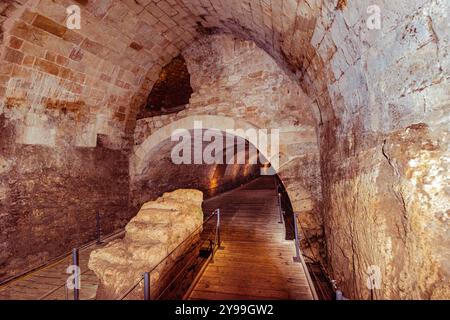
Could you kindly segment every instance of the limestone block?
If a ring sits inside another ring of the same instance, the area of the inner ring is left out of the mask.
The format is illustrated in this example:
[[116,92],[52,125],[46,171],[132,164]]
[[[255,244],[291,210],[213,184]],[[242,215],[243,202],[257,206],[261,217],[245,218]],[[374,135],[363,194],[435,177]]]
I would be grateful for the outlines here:
[[75,145],[77,146],[84,147],[95,147],[97,143],[97,134],[96,125],[94,124],[90,124],[85,127],[79,129],[80,133],[76,136],[76,141]]
[[20,139],[19,143],[37,145],[41,145],[54,146],[56,139],[56,129],[49,129],[44,127],[28,126],[23,129],[23,133]]
[[[94,271],[100,280],[100,285],[97,294],[98,299],[108,299],[117,298],[133,285],[144,273],[150,271],[162,261],[195,231],[201,232],[200,228],[203,222],[203,214],[201,206],[203,201],[203,195],[200,191],[188,189],[181,189],[170,193],[166,193],[156,200],[144,204],[139,212],[128,224],[125,229],[125,235],[123,239],[112,242],[105,247],[92,252],[88,264],[89,268]],[[171,262],[184,252],[177,252],[169,258]],[[136,293],[132,297],[140,297]],[[138,290],[143,290],[141,285]],[[169,265],[165,261],[164,266]]]

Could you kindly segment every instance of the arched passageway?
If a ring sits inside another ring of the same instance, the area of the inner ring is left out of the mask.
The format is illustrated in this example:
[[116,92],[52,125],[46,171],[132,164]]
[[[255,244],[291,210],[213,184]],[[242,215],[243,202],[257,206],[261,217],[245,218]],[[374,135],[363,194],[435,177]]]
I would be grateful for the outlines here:
[[265,176],[257,179],[237,189],[212,199],[205,203],[205,210],[210,212],[214,208],[221,208],[221,235],[222,247],[215,255],[213,261],[208,265],[190,294],[188,299],[227,300],[260,300],[264,299],[299,300],[308,300],[313,299],[313,284],[308,282],[307,271],[303,269],[302,264],[294,262],[293,258],[296,254],[294,241],[286,240],[286,232],[284,222],[280,223],[280,210],[276,185],[276,180],[274,176]]

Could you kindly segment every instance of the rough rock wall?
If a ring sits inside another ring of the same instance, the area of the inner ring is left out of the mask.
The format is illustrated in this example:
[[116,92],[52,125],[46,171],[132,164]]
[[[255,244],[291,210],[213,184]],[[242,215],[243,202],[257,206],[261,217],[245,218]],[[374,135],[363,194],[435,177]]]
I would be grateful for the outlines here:
[[323,123],[320,127],[321,159],[324,201],[324,224],[331,272],[346,295],[352,298],[370,298],[370,291],[366,284],[370,265],[380,268],[381,287],[374,290],[375,297],[382,299],[407,298],[423,299],[434,298],[448,298],[449,269],[448,240],[449,193],[445,189],[448,184],[448,130],[450,101],[449,96],[449,36],[448,19],[443,14],[449,11],[449,1],[374,1],[380,11],[381,29],[369,29],[367,8],[373,4],[366,1],[355,1],[338,8],[331,2],[325,2],[311,41],[320,56],[322,72],[327,83],[327,90],[309,91],[310,96],[326,102],[320,104]]
[[334,274],[346,292],[354,292],[355,297],[368,298],[368,289],[366,285],[368,267],[372,265],[379,266],[381,273],[381,290],[375,290],[375,297],[380,298],[411,298],[415,299],[444,298],[449,296],[448,285],[448,249],[449,244],[448,229],[448,205],[446,189],[449,181],[448,170],[448,135],[432,131],[424,123],[391,133],[380,145],[359,153],[356,157],[342,161],[339,168],[328,181],[332,181],[328,195],[331,199],[327,207],[325,230],[327,236],[330,260]]
[[[158,287],[162,285],[160,282],[163,276],[174,267],[174,261],[178,260],[192,244],[190,235],[196,232],[200,234],[203,221],[202,203],[203,199],[203,193],[197,190],[182,189],[167,193],[156,200],[144,204],[138,213],[127,225],[124,239],[113,241],[103,248],[96,250],[91,253],[88,265],[90,269],[94,271],[100,280],[100,284],[97,293],[97,299],[115,299],[120,297],[140,279],[144,272],[151,272],[151,288],[153,298],[158,295]],[[137,289],[133,291],[129,298],[142,299],[143,293],[143,286],[142,281]],[[198,254],[198,250],[190,254]],[[191,239],[199,239],[195,237]]]

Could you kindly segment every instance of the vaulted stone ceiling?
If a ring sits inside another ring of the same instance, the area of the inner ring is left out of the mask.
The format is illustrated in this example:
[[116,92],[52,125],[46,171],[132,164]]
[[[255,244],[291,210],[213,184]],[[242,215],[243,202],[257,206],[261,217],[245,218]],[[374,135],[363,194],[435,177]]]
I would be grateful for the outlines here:
[[[15,100],[8,104],[20,104],[21,80],[42,75],[23,68],[31,65],[35,71],[56,76],[67,83],[71,103],[69,109],[87,105],[92,113],[101,112],[114,118],[120,129],[131,133],[134,129],[136,115],[157,78],[161,68],[175,57],[191,42],[206,32],[229,32],[246,39],[252,39],[284,65],[296,74],[306,92],[318,105],[326,121],[346,113],[353,113],[371,102],[376,109],[383,94],[367,85],[368,76],[378,83],[380,77],[389,74],[389,64],[381,65],[379,59],[390,57],[383,49],[398,49],[397,57],[390,58],[395,65],[395,59],[407,57],[416,47],[436,56],[437,61],[445,54],[444,50],[437,50],[437,45],[429,42],[435,38],[444,42],[445,21],[430,19],[428,30],[419,30],[413,27],[428,16],[418,16],[417,11],[446,10],[448,5],[445,1],[431,1],[421,0],[405,3],[395,1],[379,2],[384,18],[381,30],[370,31],[366,26],[368,1],[349,2],[345,1],[293,0],[274,1],[264,0],[163,0],[159,1],[151,0],[87,0],[83,1],[19,0],[2,4],[5,60],[9,62],[21,62],[23,66],[16,66],[14,72],[15,82],[7,84],[9,79],[4,78],[2,92],[15,90]],[[66,8],[75,3],[81,6],[82,28],[74,31],[65,28]],[[369,111],[360,125],[370,131],[382,127]],[[415,87],[409,91],[403,88],[394,88],[402,92],[404,98],[418,90],[429,87],[418,79],[409,79]],[[47,99],[47,106],[59,106],[65,104],[62,97],[46,97],[42,92],[36,93]],[[448,75],[448,71],[440,70],[435,66],[431,82]],[[403,35],[412,39],[403,46],[395,40]],[[381,70],[372,70],[370,66],[379,66]],[[379,49],[380,56],[371,55]],[[341,92],[343,87],[348,88],[347,93]],[[371,98],[367,92],[373,91]]]
[[[49,0],[35,1],[10,1],[4,15],[11,17],[4,26],[6,34],[30,41],[24,47],[21,54],[15,52],[14,39],[6,50],[7,60],[25,59],[25,65],[33,64],[36,69],[77,83],[72,90],[76,100],[84,102],[95,111],[100,103],[115,111],[114,117],[128,133],[133,131],[135,116],[158,76],[160,69],[196,38],[210,32],[231,32],[239,36],[254,40],[283,63],[287,62],[304,73],[309,63],[305,60],[312,60],[314,53],[309,43],[314,31],[315,21],[320,9],[320,1],[247,1],[194,1],[180,0],[164,1],[142,0],[54,1]],[[73,31],[65,29],[66,8],[77,2],[81,7],[82,26],[80,30]],[[94,85],[95,90],[83,90]],[[31,61],[33,56],[37,57],[36,61]]]
[[[28,41],[22,49],[22,54],[16,52],[18,44],[9,38],[10,44],[6,50],[7,60],[24,59],[24,66],[32,64],[37,70],[57,76],[76,84],[70,90],[79,102],[83,101],[94,110],[105,104],[114,110],[114,118],[129,130],[133,130],[135,114],[157,78],[160,68],[176,56],[195,38],[210,30],[230,32],[256,41],[274,55],[282,57],[281,47],[292,62],[306,70],[302,63],[308,48],[298,45],[307,43],[313,32],[314,17],[318,12],[318,5],[305,2],[289,1],[260,2],[232,1],[222,3],[218,1],[97,1],[78,1],[82,9],[82,28],[78,31],[71,31],[64,28],[66,8],[75,1],[45,1],[21,1],[25,6],[19,6],[19,2],[12,2],[3,10],[10,18],[3,28],[6,34]],[[88,91],[95,93],[95,98],[88,96]],[[111,93],[113,89],[121,93]],[[294,32],[296,24],[299,30]]]
[[[152,90],[148,98],[146,107],[143,111],[153,111],[153,115],[166,112],[167,113],[179,111],[188,103],[193,92],[191,85],[190,76],[185,59],[180,55],[172,60],[170,63],[163,67],[158,80],[154,85]],[[142,118],[149,117],[152,113],[145,115],[145,112]]]

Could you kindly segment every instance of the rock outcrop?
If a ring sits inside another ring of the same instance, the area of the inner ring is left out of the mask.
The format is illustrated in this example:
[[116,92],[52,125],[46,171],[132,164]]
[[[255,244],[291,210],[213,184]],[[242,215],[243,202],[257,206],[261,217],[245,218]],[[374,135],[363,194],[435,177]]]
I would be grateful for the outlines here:
[[[184,241],[197,230],[200,234],[203,221],[203,213],[201,207],[203,200],[202,192],[190,189],[181,189],[170,193],[166,193],[158,199],[144,204],[139,212],[126,227],[124,238],[113,242],[102,248],[92,252],[90,258],[88,266],[98,276],[100,283],[97,293],[97,299],[113,299],[119,297],[137,282],[144,272],[149,271],[158,266],[151,276],[153,287],[157,284],[160,272],[172,266],[175,259],[180,257],[193,241]],[[142,299],[142,282],[132,294],[131,298]],[[173,251],[169,259],[164,258]]]
[[448,132],[431,130],[426,124],[417,124],[390,134],[383,139],[378,146],[361,153],[341,164],[342,168],[332,176],[324,175],[326,183],[330,182],[324,221],[327,240],[328,255],[334,276],[343,292],[351,294],[353,299],[370,299],[370,287],[366,283],[371,270],[376,270],[374,278],[378,279],[373,291],[375,299],[450,299],[448,256],[448,248],[450,244],[448,229],[449,201],[448,195],[449,169]]

